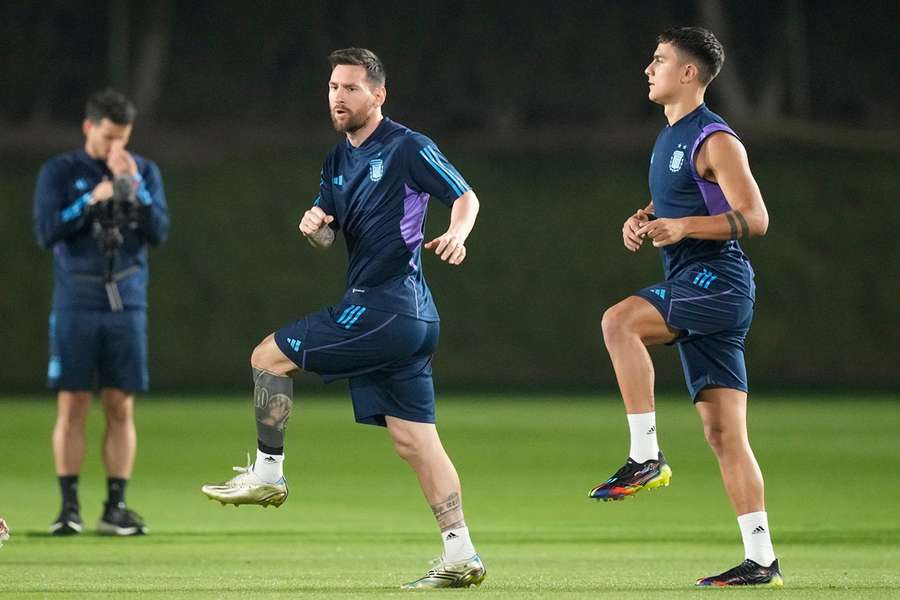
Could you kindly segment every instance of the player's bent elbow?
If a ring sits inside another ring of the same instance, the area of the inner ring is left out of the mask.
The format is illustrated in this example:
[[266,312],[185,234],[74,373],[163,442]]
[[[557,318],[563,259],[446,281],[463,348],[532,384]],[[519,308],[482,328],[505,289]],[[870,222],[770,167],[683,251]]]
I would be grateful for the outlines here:
[[751,226],[750,237],[761,237],[766,235],[769,223],[769,219],[767,214],[763,213],[753,220],[753,225]]
[[274,340],[274,336],[270,335],[260,342],[253,350],[251,354],[250,361],[252,367],[258,369],[268,371],[273,371],[277,362],[275,358],[278,350],[277,345]]
[[480,203],[473,189],[469,189],[456,199],[454,203],[454,207],[458,206],[464,206],[465,210],[472,215],[476,215],[480,209]]

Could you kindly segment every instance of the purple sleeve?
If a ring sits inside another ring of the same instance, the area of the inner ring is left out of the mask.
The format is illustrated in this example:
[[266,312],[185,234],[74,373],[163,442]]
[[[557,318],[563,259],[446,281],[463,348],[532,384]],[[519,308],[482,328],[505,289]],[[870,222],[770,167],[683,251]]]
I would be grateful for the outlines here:
[[703,128],[692,148],[689,163],[692,175],[700,190],[710,216],[721,214],[730,211],[731,207],[718,184],[707,180],[697,173],[695,165],[696,155],[701,146],[711,134],[722,131],[740,139],[732,129],[723,123],[711,123]]

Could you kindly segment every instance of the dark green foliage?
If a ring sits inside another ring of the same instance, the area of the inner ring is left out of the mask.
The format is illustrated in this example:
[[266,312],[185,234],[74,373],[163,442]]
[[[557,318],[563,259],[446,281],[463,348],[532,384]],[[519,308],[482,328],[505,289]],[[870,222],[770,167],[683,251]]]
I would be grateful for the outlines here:
[[[650,246],[633,255],[622,248],[620,227],[626,215],[647,202],[645,156],[586,153],[531,154],[467,153],[445,146],[445,150],[474,186],[482,202],[482,214],[468,244],[468,258],[462,268],[450,268],[428,255],[423,262],[443,318],[442,341],[436,360],[437,387],[475,386],[485,389],[613,388],[614,380],[599,329],[603,310],[626,295],[661,278],[660,260]],[[751,385],[833,385],[889,389],[900,382],[898,339],[900,288],[895,272],[900,260],[900,248],[892,232],[900,229],[896,191],[900,186],[895,154],[854,153],[755,147],[750,141],[751,162],[769,208],[771,223],[766,238],[742,241],[757,271],[757,312],[748,343]],[[172,232],[168,244],[151,254],[151,382],[155,389],[246,389],[249,385],[249,355],[256,342],[276,328],[341,297],[346,253],[340,240],[330,252],[316,252],[298,236],[297,223],[315,194],[322,153],[184,166],[161,164],[172,214]],[[30,232],[30,203],[38,162],[4,161],[0,175],[5,240],[0,247],[3,286],[0,302],[3,342],[0,346],[0,389],[40,389],[46,365],[46,323],[51,291],[51,256],[36,246]],[[683,383],[675,350],[654,351],[661,384],[681,391]],[[427,226],[432,235],[445,228],[450,212],[433,202]]]

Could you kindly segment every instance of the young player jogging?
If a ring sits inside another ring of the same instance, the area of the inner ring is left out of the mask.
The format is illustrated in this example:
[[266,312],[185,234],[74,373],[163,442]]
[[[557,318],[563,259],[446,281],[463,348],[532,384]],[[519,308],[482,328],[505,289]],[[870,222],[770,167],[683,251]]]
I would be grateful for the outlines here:
[[748,383],[744,359],[744,342],[752,319],[755,296],[754,271],[737,240],[765,234],[769,222],[766,207],[749,167],[745,148],[730,127],[704,104],[704,92],[725,61],[723,47],[711,32],[697,27],[680,27],[663,32],[647,70],[650,100],[663,106],[668,123],[657,138],[650,161],[650,204],[630,217],[622,227],[625,248],[635,253],[647,239],[662,252],[665,280],[645,288],[608,309],[603,316],[603,333],[626,409],[631,438],[629,459],[615,474],[589,492],[592,498],[617,501],[641,490],[667,486],[673,473],[658,445],[654,403],[654,369],[646,346],[674,343],[678,347],[688,388],[703,423],[707,440],[717,458],[724,484],[736,514],[745,549],[745,561],[718,575],[697,580],[699,586],[756,585],[778,587],[784,585],[771,541],[764,501],[763,478],[747,438],[746,417]]

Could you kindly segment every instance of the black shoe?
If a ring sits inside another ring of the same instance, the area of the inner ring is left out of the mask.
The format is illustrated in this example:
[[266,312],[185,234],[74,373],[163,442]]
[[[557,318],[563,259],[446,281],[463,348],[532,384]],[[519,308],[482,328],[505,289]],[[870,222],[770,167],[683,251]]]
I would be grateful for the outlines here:
[[55,536],[74,535],[82,533],[83,529],[83,523],[80,516],[78,504],[74,505],[64,505],[58,517],[51,525],[49,529],[50,533]]
[[124,502],[116,504],[104,503],[104,513],[97,525],[98,532],[102,535],[129,536],[146,534],[148,530],[141,517],[133,511],[127,508]]
[[696,586],[714,586],[718,587],[733,586],[783,587],[784,583],[777,558],[767,567],[762,566],[750,559],[746,559],[741,564],[721,574],[697,580]]
[[637,463],[629,457],[625,464],[612,476],[606,481],[594,487],[589,494],[590,498],[606,501],[620,500],[633,495],[642,490],[668,486],[673,472],[667,463],[663,454],[659,452],[657,460],[649,460],[642,463]]

